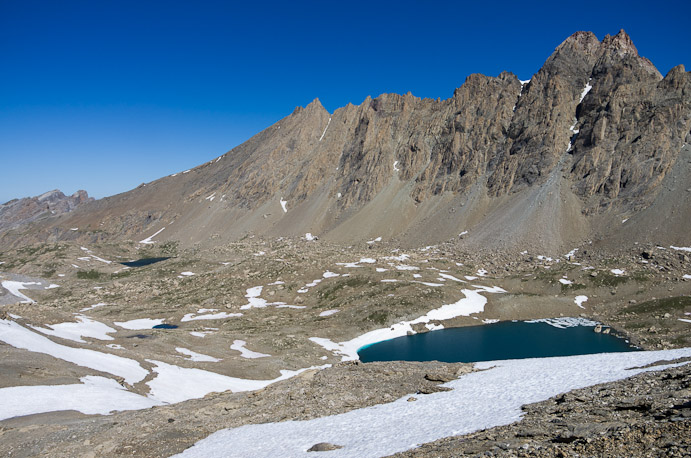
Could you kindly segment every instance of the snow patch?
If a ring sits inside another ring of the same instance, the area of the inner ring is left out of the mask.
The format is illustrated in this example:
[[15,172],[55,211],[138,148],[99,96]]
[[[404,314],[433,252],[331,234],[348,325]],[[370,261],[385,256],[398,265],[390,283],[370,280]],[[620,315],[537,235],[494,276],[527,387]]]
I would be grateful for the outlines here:
[[189,360],[196,362],[217,362],[221,361],[220,359],[206,355],[198,353],[182,347],[176,347],[176,351],[184,355],[189,356]]
[[576,296],[574,299],[575,304],[579,307],[585,309],[585,308],[582,304],[588,300],[588,297],[584,295],[578,295],[580,296]]
[[163,323],[165,319],[154,319],[145,318],[141,319],[137,319],[131,320],[124,322],[114,322],[115,325],[125,329],[132,330],[140,330],[151,329],[155,326]]
[[184,322],[202,320],[212,320],[243,316],[242,313],[218,312],[220,313],[198,315],[193,313],[187,314],[179,321]]
[[691,356],[691,348],[650,352],[630,352],[476,363],[475,367],[482,370],[465,375],[444,385],[452,390],[419,397],[416,402],[407,402],[409,394],[389,403],[355,410],[346,413],[302,421],[287,421],[249,425],[216,431],[176,457],[255,456],[307,457],[313,454],[306,451],[310,445],[327,441],[344,447],[328,454],[341,457],[390,456],[442,438],[468,434],[476,431],[518,422],[524,414],[520,407],[527,404],[538,402],[568,391],[622,379],[644,372],[661,370],[671,365],[656,366],[645,369],[641,368],[654,362]]
[[152,235],[138,242],[141,244],[153,244],[156,242],[152,240],[153,238],[154,237],[160,233],[166,228],[164,227]]
[[330,117],[324,130],[319,140],[319,142],[321,142],[325,134],[326,133],[331,121],[331,117]]
[[21,299],[20,303],[35,303],[35,301],[23,294],[18,291],[21,289],[28,289],[27,286],[34,285],[40,285],[40,282],[26,282],[14,281],[7,280],[1,282],[2,287],[6,289],[10,294]]
[[100,322],[91,319],[85,316],[76,316],[77,322],[69,322],[50,325],[45,325],[51,329],[42,328],[35,326],[30,326],[34,329],[44,334],[53,336],[81,343],[86,343],[81,337],[88,337],[101,340],[114,340],[114,338],[106,334],[118,332],[116,330]]
[[45,354],[85,367],[123,377],[126,383],[133,384],[142,380],[148,375],[148,371],[142,368],[137,361],[109,354],[87,349],[75,348],[55,343],[45,337],[31,331],[12,321],[0,319],[0,340],[14,347]]
[[233,344],[229,347],[233,350],[239,351],[241,353],[241,357],[249,359],[253,359],[272,356],[270,355],[257,352],[249,350],[245,346],[246,342],[242,340],[234,340]]
[[81,384],[60,385],[48,386],[19,386],[0,389],[0,398],[4,400],[0,405],[0,421],[13,417],[57,411],[74,410],[89,415],[107,415],[115,411],[135,410],[149,408],[160,403],[137,394],[129,392],[116,381],[108,378],[97,376],[85,376],[80,379]]

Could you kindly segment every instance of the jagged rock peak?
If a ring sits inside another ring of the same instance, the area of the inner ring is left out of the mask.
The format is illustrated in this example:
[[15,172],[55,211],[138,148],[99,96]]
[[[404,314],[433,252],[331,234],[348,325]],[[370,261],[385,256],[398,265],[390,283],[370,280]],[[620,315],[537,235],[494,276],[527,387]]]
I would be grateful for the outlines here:
[[292,114],[294,115],[299,113],[306,112],[310,113],[322,111],[328,113],[328,111],[324,108],[319,99],[320,98],[316,98],[305,107],[297,106],[294,110]]
[[593,32],[585,31],[577,31],[561,43],[554,51],[558,52],[565,48],[577,49],[591,54],[597,51],[600,43],[596,36]]
[[618,53],[620,57],[622,57],[627,54],[638,56],[638,51],[628,34],[622,28],[616,35],[612,36],[608,34],[605,37],[602,42],[602,48],[612,50]]

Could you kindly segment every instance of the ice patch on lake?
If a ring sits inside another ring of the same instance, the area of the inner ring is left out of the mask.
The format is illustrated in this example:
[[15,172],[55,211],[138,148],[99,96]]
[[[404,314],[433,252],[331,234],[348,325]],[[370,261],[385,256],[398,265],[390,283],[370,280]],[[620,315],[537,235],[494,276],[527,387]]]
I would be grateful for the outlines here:
[[552,318],[540,319],[525,321],[527,323],[545,323],[554,327],[562,329],[571,327],[582,326],[595,326],[599,323],[585,318],[579,317],[561,317],[559,318]]

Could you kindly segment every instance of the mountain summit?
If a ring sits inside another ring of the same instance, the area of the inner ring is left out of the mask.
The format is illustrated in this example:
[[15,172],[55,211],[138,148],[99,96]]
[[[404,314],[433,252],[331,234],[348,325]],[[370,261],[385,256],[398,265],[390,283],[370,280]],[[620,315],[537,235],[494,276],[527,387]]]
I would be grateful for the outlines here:
[[384,94],[328,113],[317,98],[229,152],[190,171],[167,176],[134,190],[85,205],[47,228],[53,238],[76,237],[68,228],[81,227],[80,236],[102,239],[143,238],[161,230],[156,240],[177,239],[184,245],[236,240],[250,233],[269,237],[314,234],[331,241],[352,242],[380,236],[410,245],[429,244],[467,233],[462,241],[470,247],[562,249],[588,240],[680,243],[691,215],[689,210],[691,117],[691,75],[678,65],[663,78],[650,61],[641,56],[624,30],[600,41],[590,32],[576,32],[559,45],[529,82],[505,72],[496,77],[473,74],[446,100],[421,99],[411,95]]

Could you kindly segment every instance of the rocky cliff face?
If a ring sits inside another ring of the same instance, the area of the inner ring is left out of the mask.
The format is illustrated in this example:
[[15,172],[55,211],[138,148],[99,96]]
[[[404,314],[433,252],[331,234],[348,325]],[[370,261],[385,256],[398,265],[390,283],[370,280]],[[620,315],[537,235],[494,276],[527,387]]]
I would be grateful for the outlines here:
[[26,223],[49,217],[58,215],[69,212],[75,209],[80,205],[87,202],[95,200],[89,197],[86,191],[80,190],[69,196],[65,196],[60,190],[54,190],[35,197],[30,197],[12,200],[4,204],[0,205],[0,231],[2,231],[20,226]]
[[[468,227],[484,234],[476,243],[529,244],[554,247],[619,231],[611,223],[623,214],[630,216],[652,205],[671,170],[678,164],[691,129],[691,75],[680,65],[663,78],[650,61],[640,56],[625,31],[599,41],[593,33],[579,31],[560,44],[530,81],[522,82],[508,71],[496,77],[473,74],[446,100],[421,99],[410,95],[387,94],[328,113],[317,99],[226,154],[190,171],[161,179],[131,191],[84,207],[52,233],[57,235],[68,225],[105,228],[105,235],[126,237],[177,222],[164,236],[191,243],[210,239],[237,238],[251,232],[273,236],[315,232],[341,240],[356,240],[380,234],[422,244],[453,237]],[[681,212],[688,212],[688,196],[684,189]],[[672,228],[668,238],[678,240],[682,231]],[[549,236],[535,235],[547,226]],[[690,179],[682,173],[679,186]]]

